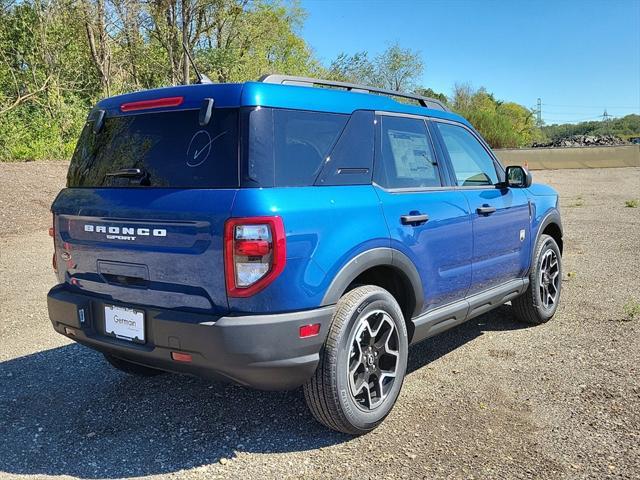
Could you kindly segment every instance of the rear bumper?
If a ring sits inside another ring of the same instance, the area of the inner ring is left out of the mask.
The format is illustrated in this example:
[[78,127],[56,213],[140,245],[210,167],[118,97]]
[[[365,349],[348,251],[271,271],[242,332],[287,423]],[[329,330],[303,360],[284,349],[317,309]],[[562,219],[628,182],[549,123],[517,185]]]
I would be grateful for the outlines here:
[[[51,322],[57,332],[87,346],[129,361],[164,370],[226,380],[256,388],[270,390],[283,390],[298,387],[313,375],[319,361],[319,353],[327,334],[334,308],[330,306],[312,310],[270,315],[228,316],[221,317],[159,309],[137,305],[132,306],[145,311],[145,329],[146,343],[138,344],[108,336],[104,329],[104,304],[119,305],[119,302],[106,302],[93,296],[69,291],[59,284],[48,293],[48,309]],[[321,323],[320,332],[317,336],[301,339],[298,333],[301,325]],[[191,353],[192,361],[188,363],[171,360],[173,351]]]

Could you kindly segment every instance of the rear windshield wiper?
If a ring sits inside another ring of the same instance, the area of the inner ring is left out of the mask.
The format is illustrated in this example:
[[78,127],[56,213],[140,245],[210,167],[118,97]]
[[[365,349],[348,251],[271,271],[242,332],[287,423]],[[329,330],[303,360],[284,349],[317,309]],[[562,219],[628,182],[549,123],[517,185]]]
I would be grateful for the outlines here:
[[148,172],[146,170],[139,168],[131,168],[127,169],[122,169],[115,172],[111,172],[106,174],[105,176],[112,179],[123,178],[129,179],[128,183],[131,184],[131,180],[132,181],[138,180],[138,185],[143,186],[150,186],[150,181]]
[[138,168],[130,168],[128,169],[122,169],[115,172],[111,172],[106,174],[107,177],[120,177],[133,178],[137,177],[146,176],[146,172],[142,169]]

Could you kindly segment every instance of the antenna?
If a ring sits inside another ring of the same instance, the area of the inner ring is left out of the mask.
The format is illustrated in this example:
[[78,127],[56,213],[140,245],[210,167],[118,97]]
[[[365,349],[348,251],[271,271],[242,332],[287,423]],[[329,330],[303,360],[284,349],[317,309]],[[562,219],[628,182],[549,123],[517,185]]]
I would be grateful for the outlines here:
[[182,45],[185,53],[191,64],[198,79],[198,84],[209,84],[214,83],[205,75],[200,73],[195,63],[192,58],[186,45],[183,40]]

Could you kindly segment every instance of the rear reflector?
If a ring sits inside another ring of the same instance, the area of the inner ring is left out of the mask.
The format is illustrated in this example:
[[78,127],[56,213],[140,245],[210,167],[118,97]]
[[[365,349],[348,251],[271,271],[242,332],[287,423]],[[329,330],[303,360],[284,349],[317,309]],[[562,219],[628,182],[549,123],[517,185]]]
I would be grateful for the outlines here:
[[187,353],[177,352],[171,352],[171,357],[174,361],[183,362],[192,362],[192,355]]
[[184,97],[181,96],[177,97],[170,97],[148,100],[129,102],[121,104],[120,109],[123,112],[135,111],[158,108],[165,107],[175,107],[180,105],[184,102]]
[[320,323],[315,323],[317,324],[312,324],[300,326],[299,333],[300,338],[304,338],[311,337],[315,336],[319,334],[321,325]]

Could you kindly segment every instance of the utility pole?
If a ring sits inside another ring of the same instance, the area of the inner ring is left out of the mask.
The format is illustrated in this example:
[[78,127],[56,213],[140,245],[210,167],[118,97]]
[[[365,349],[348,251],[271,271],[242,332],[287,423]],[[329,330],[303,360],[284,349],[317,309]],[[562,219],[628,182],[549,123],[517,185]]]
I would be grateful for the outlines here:
[[610,128],[610,121],[612,116],[607,112],[606,107],[602,116],[602,120],[606,127],[605,130],[605,132],[609,134],[611,133]]
[[537,115],[537,125],[538,127],[542,126],[541,106],[541,98],[538,98],[537,101],[537,107],[536,111]]
[[532,113],[535,114],[535,122],[537,127],[541,127],[543,124],[541,112],[541,98],[538,98],[537,101],[536,107],[532,107],[531,110]]

